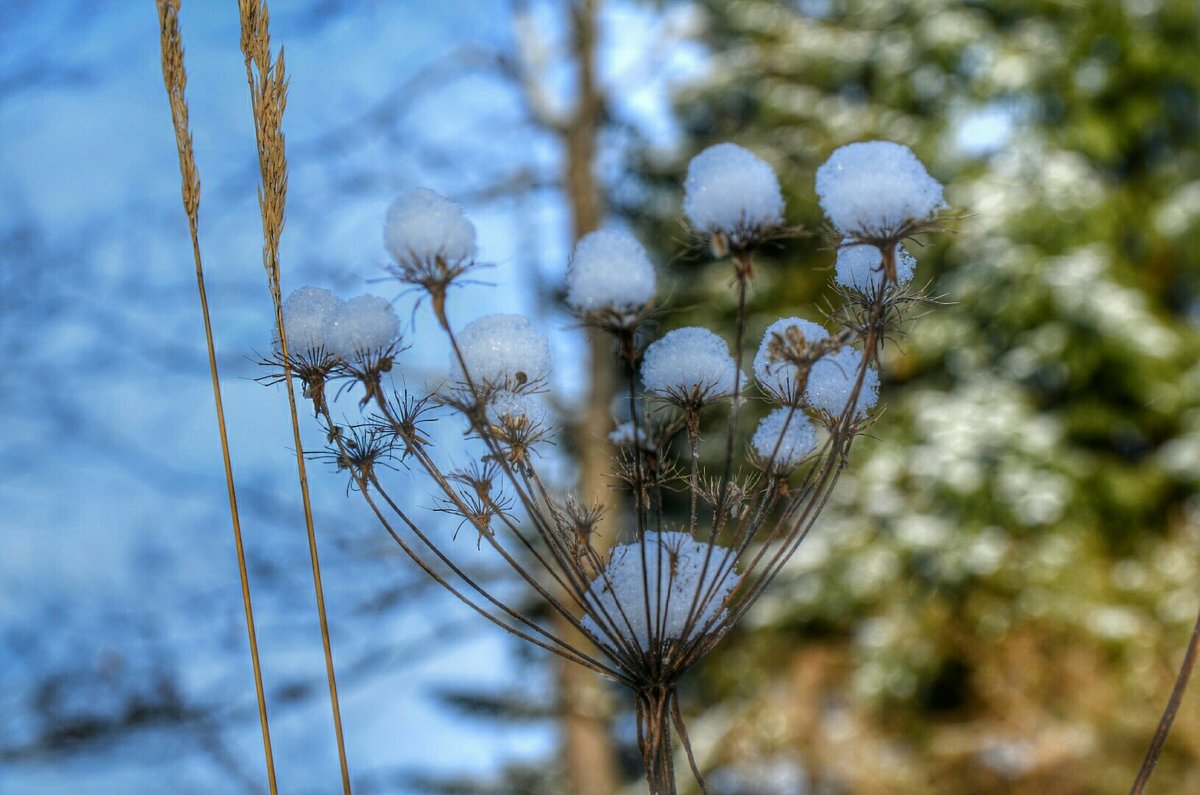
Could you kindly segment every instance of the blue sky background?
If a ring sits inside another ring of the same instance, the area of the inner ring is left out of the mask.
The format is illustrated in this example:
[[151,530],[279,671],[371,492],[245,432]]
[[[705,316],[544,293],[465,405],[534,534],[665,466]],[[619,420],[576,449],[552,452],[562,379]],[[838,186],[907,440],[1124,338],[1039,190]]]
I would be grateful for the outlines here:
[[[0,791],[29,793],[256,791],[264,780],[245,633],[170,118],[162,83],[153,3],[9,2],[0,7],[0,344],[7,365],[0,374],[0,677]],[[273,40],[284,45],[292,82],[285,124],[291,164],[287,225],[283,242],[284,290],[312,282],[351,296],[366,289],[393,298],[399,291],[376,280],[384,261],[379,225],[393,194],[423,184],[464,201],[477,227],[489,282],[456,295],[451,317],[461,323],[496,309],[536,312],[534,280],[550,283],[561,275],[569,242],[558,192],[537,190],[522,200],[478,201],[487,184],[521,168],[553,177],[558,161],[552,142],[522,126],[516,93],[483,69],[447,82],[442,66],[511,45],[508,5],[485,0],[324,2],[273,2]],[[257,385],[254,356],[269,346],[272,317],[261,264],[253,137],[235,4],[192,1],[183,10],[192,127],[202,184],[201,233],[268,690],[281,792],[328,792],[337,787],[337,771],[283,391]],[[400,771],[488,771],[505,758],[542,756],[556,741],[547,727],[497,729],[446,713],[430,695],[439,684],[479,683],[546,693],[542,670],[514,661],[508,640],[419,579],[330,469],[317,464],[311,472],[351,766],[364,791],[397,791]],[[606,19],[605,73],[622,91],[622,111],[663,148],[674,142],[665,106],[666,85],[702,69],[703,55],[663,34],[684,18],[612,3]],[[406,380],[422,382],[442,369],[447,353],[418,312],[403,366]],[[558,382],[569,395],[579,373],[575,344],[565,316],[542,316],[555,333]],[[551,45],[561,34],[550,2],[534,18]],[[559,102],[569,102],[567,73],[551,72]]]

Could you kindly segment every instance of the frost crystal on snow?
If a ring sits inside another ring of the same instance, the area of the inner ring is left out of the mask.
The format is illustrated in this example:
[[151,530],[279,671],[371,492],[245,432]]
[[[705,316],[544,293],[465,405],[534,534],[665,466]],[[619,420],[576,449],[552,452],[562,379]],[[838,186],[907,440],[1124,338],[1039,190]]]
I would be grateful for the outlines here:
[[399,321],[390,302],[380,296],[362,295],[343,303],[333,317],[333,322],[327,333],[327,346],[330,352],[347,362],[353,363],[357,360],[381,353],[391,347],[399,337]]
[[814,343],[829,337],[825,328],[816,323],[796,317],[778,319],[768,327],[753,361],[753,371],[757,380],[764,390],[773,396],[785,402],[793,402],[796,396],[798,375],[796,365],[783,360],[772,361],[770,351],[772,340],[776,334],[783,336],[789,328],[796,327],[808,344]]
[[782,225],[784,202],[775,172],[767,162],[745,149],[732,143],[722,143],[707,148],[691,160],[685,182],[684,212],[693,228],[703,234],[723,233],[737,247],[751,241],[757,232]]
[[928,219],[945,206],[942,186],[927,173],[923,165],[908,147],[884,140],[848,144],[834,151],[816,173],[816,189],[822,210],[842,235],[875,236],[894,234],[909,223]]
[[311,286],[304,286],[292,292],[283,304],[283,320],[290,353],[312,359],[325,351],[328,344],[328,335],[335,316],[344,302],[329,290]]
[[[585,597],[587,614],[582,620],[583,627],[610,649],[617,645],[610,629],[619,637],[634,642],[644,651],[650,650],[652,640],[690,640],[701,636],[702,631],[721,620],[725,611],[725,601],[741,579],[734,570],[735,550],[714,546],[697,541],[685,532],[646,532],[643,542],[635,542],[615,547],[603,572],[592,583]],[[706,597],[706,601],[698,607],[692,605]],[[694,620],[687,626],[690,613]]]
[[[868,244],[854,244],[849,240],[843,240],[842,245],[838,250],[835,266],[835,281],[840,285],[854,289],[864,293],[878,293],[883,283],[882,266],[882,252],[876,246]],[[917,263],[914,257],[903,244],[896,244],[894,258],[897,282],[900,287],[911,281]]]
[[[479,318],[467,325],[457,337],[458,346],[470,376],[477,387],[485,385],[515,389],[542,381],[549,375],[550,349],[548,338],[536,329],[525,316],[513,314],[493,314]],[[451,371],[455,378],[462,378],[462,370],[456,357],[451,355]]]
[[586,235],[577,243],[572,256],[567,277],[567,304],[579,313],[601,310],[611,310],[622,313],[635,312],[645,306],[653,297],[655,288],[655,271],[643,247],[633,236],[624,232],[612,230],[599,230]]
[[451,265],[471,260],[475,256],[476,238],[475,228],[457,204],[428,189],[417,188],[400,195],[388,209],[384,230],[384,244],[403,271],[409,275],[434,268],[438,259]]
[[771,461],[775,470],[786,470],[796,467],[816,446],[816,436],[811,422],[807,416],[794,408],[778,407],[761,420],[751,440],[751,445],[755,453],[764,463]]
[[[847,347],[826,355],[817,361],[811,369],[806,393],[809,403],[815,408],[838,416],[846,408],[862,362],[862,354],[856,349]],[[868,367],[865,373],[856,408],[855,417],[862,418],[878,401],[879,376],[873,367]]]
[[646,348],[641,368],[642,381],[648,390],[660,396],[687,403],[704,401],[734,394],[737,365],[730,355],[727,343],[720,337],[707,329],[696,327],[686,327],[670,331]]

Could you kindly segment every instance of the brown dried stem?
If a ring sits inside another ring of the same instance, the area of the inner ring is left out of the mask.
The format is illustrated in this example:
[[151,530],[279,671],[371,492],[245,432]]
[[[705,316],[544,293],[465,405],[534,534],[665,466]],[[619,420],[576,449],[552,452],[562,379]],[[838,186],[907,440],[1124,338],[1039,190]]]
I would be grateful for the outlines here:
[[263,260],[275,313],[275,321],[283,364],[299,484],[302,500],[333,721],[337,745],[343,793],[350,795],[351,789],[317,545],[291,369],[287,338],[283,317],[280,278],[279,246],[284,222],[288,174],[282,119],[286,105],[288,84],[282,47],[276,58],[272,59],[269,29],[269,10],[265,0],[239,0],[241,44],[250,91],[261,182],[258,194],[264,237]]
[[181,0],[157,0],[163,77],[171,111],[181,172],[182,199],[189,226],[217,420],[248,637],[269,788],[272,795],[277,794],[277,784],[253,611],[224,411],[220,381],[198,237],[198,212],[200,197],[200,181],[194,157],[186,96],[187,73],[185,67],[181,32],[178,19]]
[[1147,785],[1164,747],[1200,653],[1200,613],[1198,613],[1196,623],[1170,697],[1165,708],[1142,765],[1130,791],[1130,795],[1142,795]]

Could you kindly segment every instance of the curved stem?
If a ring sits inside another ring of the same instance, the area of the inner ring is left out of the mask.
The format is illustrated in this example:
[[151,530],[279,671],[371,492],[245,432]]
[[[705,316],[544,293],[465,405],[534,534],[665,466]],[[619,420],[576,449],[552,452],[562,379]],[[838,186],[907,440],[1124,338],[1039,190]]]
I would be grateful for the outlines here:
[[1197,618],[1189,644],[1172,692],[1161,718],[1142,765],[1130,791],[1130,795],[1141,795],[1145,790],[1157,762],[1161,754],[1200,653],[1200,611]]
[[708,795],[706,784],[697,764],[679,705],[678,691],[672,691],[670,700],[671,712],[675,728],[680,738],[681,744],[685,750],[689,765],[698,785],[702,795]]

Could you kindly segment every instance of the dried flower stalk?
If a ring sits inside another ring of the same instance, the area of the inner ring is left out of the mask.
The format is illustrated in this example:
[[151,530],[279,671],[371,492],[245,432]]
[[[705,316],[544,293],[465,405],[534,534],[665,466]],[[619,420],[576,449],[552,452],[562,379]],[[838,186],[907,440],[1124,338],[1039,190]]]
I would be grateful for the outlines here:
[[250,92],[261,180],[258,194],[263,230],[263,262],[274,309],[293,435],[298,480],[301,493],[314,587],[343,791],[350,795],[351,788],[316,538],[297,408],[292,378],[286,329],[283,320],[280,275],[279,247],[284,223],[288,174],[282,119],[286,107],[288,83],[282,46],[276,58],[272,58],[269,28],[269,9],[265,0],[238,0],[241,29],[241,45]]
[[248,577],[218,369],[198,237],[198,213],[200,198],[200,180],[194,157],[186,96],[187,77],[179,20],[180,0],[157,0],[163,76],[172,115],[181,174],[182,199],[189,226],[212,385],[235,544],[236,556],[248,637],[269,788],[272,795],[278,792],[249,582]]

